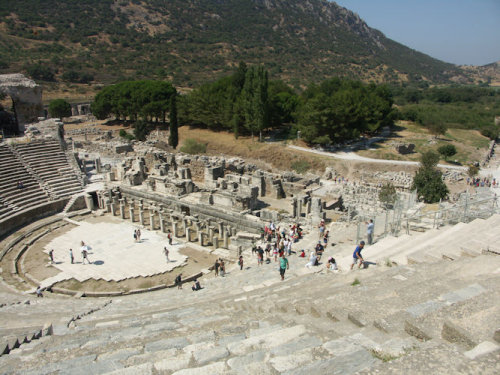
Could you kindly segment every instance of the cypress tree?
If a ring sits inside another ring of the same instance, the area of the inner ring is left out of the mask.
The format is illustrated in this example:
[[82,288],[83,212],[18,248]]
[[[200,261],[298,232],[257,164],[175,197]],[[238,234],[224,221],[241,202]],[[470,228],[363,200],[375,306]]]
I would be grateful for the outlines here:
[[178,123],[177,114],[176,99],[176,95],[175,93],[171,96],[170,107],[170,126],[169,145],[173,147],[174,149],[177,147],[179,139],[178,138]]

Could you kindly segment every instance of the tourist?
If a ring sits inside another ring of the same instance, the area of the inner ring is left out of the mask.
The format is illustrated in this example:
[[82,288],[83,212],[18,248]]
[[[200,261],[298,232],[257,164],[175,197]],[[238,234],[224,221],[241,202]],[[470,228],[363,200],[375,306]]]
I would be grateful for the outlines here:
[[369,222],[365,223],[367,224],[367,239],[368,245],[371,245],[373,241],[374,224],[372,219],[370,219]]
[[361,251],[363,250],[365,243],[364,241],[361,241],[359,245],[356,248],[353,254],[353,261],[351,265],[351,270],[353,269],[354,265],[356,265],[358,262],[359,260],[359,269],[364,264],[364,260],[361,255]]
[[273,251],[274,261],[277,262],[278,252],[278,245],[276,242],[273,247]]
[[182,289],[182,273],[180,273],[175,279],[175,285],[176,285],[178,289]]
[[172,245],[172,234],[170,230],[168,230],[167,238],[168,238],[169,245]]
[[257,250],[258,262],[258,266],[261,266],[263,264],[264,252],[264,251],[261,246],[258,246]]
[[137,229],[137,241],[140,242],[141,242],[141,233],[140,229]]
[[134,235],[133,233],[134,241],[137,242],[137,230],[134,230]]
[[24,183],[22,181],[18,181],[17,186],[18,189],[23,189],[24,187]]
[[305,252],[305,251],[303,248],[298,256],[304,258],[306,257]]
[[285,280],[284,279],[285,272],[288,268],[289,270],[289,264],[287,259],[283,253],[280,258],[280,271],[281,281]]
[[315,252],[311,251],[310,254],[309,258],[309,262],[305,265],[305,267],[310,268],[310,267],[318,265],[318,261]]
[[269,260],[271,248],[271,244],[269,243],[267,243],[266,246],[265,251],[267,260],[268,258]]
[[220,262],[220,272],[222,277],[226,276],[225,275],[225,263],[221,257]]
[[74,264],[74,257],[72,249],[70,249],[69,252],[71,264]]
[[38,299],[38,297],[43,297],[42,289],[41,286],[38,286],[35,292]]
[[334,271],[338,271],[338,267],[334,258],[329,256],[328,261],[326,266],[327,270]]
[[82,263],[83,265],[86,259],[88,263],[91,264],[90,260],[88,258],[88,252],[85,246],[84,246],[82,250]]
[[54,251],[52,248],[49,252],[49,257],[51,264],[54,264]]
[[201,286],[199,281],[195,279],[194,282],[194,283],[192,287],[192,291],[197,291],[203,289]]
[[318,261],[320,260],[322,255],[324,251],[324,247],[319,240],[315,248],[315,250]]
[[329,234],[329,230],[326,230],[326,231],[323,238],[324,244],[326,246],[328,242]]
[[324,220],[321,220],[321,221],[318,227],[319,227],[319,237],[321,240],[324,236],[325,228],[325,224]]
[[164,255],[165,253],[167,264],[169,261],[169,251],[165,245],[164,250]]
[[215,277],[216,276],[220,275],[219,274],[219,270],[220,266],[219,259],[216,259],[214,266]]
[[244,261],[243,260],[243,256],[240,256],[238,262],[239,267],[240,265],[240,270],[244,269],[243,268]]

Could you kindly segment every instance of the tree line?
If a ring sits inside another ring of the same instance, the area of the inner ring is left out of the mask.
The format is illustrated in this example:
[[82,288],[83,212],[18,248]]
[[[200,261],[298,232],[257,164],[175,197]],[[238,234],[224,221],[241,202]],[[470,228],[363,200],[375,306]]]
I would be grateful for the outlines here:
[[119,120],[128,120],[135,121],[141,119],[147,122],[161,122],[166,125],[166,115],[170,112],[171,98],[177,94],[176,90],[169,82],[146,80],[139,81],[126,81],[113,85],[108,86],[101,90],[96,96],[91,106],[92,113],[99,119],[105,119],[112,116]]
[[284,82],[279,80],[269,80],[268,75],[264,68],[256,66],[248,67],[242,62],[236,72],[232,75],[207,84],[180,98],[179,115],[182,124],[197,124],[213,130],[223,130],[232,131],[236,137],[240,135],[255,135],[271,129],[287,128],[290,133],[301,131],[302,137],[308,143],[330,144],[358,137],[361,133],[373,133],[382,126],[392,124],[395,117],[391,92],[387,86],[371,84],[367,85],[360,82],[336,78],[325,81],[318,85],[311,85],[300,95]]

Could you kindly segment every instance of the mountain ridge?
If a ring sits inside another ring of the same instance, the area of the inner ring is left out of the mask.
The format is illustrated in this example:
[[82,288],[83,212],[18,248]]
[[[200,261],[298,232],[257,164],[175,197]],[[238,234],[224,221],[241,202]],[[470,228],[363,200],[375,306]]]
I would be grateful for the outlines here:
[[[457,82],[474,83],[470,72],[458,66],[440,61],[387,38],[383,33],[368,26],[357,14],[327,0],[170,0],[88,0],[84,1],[42,0],[19,0],[13,4],[6,0],[0,0],[0,46],[7,52],[0,60],[0,73],[18,71],[39,64],[52,71],[56,79],[61,79],[66,72],[85,72],[104,84],[125,79],[149,78],[173,80],[174,84],[191,86],[220,77],[233,69],[241,61],[251,64],[263,64],[274,78],[280,78],[297,87],[335,76],[379,82],[424,82],[428,84]],[[21,44],[21,51],[15,50]]]

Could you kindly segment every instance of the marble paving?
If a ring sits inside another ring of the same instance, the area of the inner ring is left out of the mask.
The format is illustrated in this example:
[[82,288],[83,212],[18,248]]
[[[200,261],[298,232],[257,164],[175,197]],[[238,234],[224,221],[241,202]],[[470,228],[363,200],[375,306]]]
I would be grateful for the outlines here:
[[[174,240],[172,246],[168,246],[168,240],[165,235],[141,228],[141,242],[135,242],[133,236],[134,230],[139,228],[131,223],[122,222],[118,223],[104,223],[94,224],[80,221],[78,226],[51,241],[45,246],[44,251],[48,254],[50,250],[54,250],[54,266],[61,271],[59,274],[43,281],[42,286],[51,285],[55,282],[74,278],[79,281],[90,279],[102,279],[108,281],[117,281],[133,277],[141,276],[145,277],[169,271],[186,263],[187,257],[178,252],[185,244]],[[91,264],[82,264],[81,240],[89,247],[88,256]],[[164,246],[168,247],[170,262],[167,262],[164,252]],[[71,264],[69,252],[70,247],[73,251],[75,264]]]

